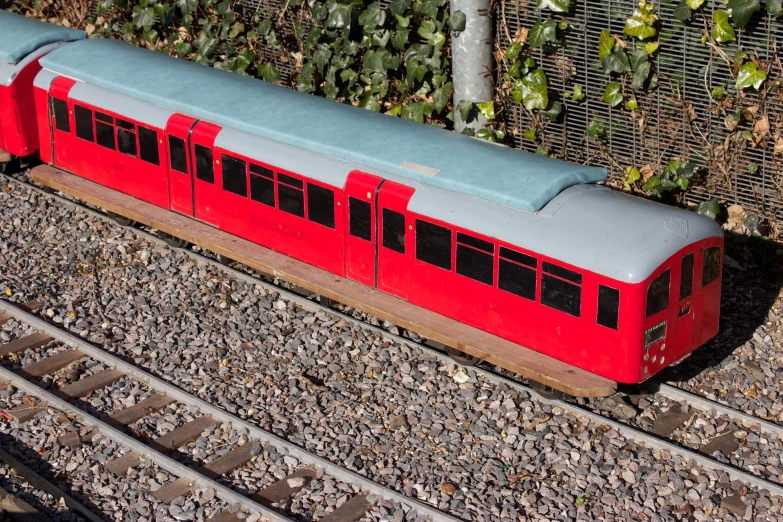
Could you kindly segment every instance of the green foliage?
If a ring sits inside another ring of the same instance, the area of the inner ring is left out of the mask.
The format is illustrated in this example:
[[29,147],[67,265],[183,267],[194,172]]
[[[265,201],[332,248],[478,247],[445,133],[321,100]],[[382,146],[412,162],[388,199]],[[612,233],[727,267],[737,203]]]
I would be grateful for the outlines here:
[[736,89],[744,89],[752,86],[754,89],[758,90],[767,78],[766,73],[762,70],[758,69],[757,65],[754,62],[750,61],[741,66],[736,79]]
[[651,38],[657,34],[657,30],[655,26],[658,19],[657,15],[653,13],[653,4],[642,1],[639,4],[639,8],[635,10],[632,16],[627,19],[624,28],[624,32],[630,36],[643,40]]
[[721,43],[729,42],[735,40],[736,37],[735,32],[729,21],[729,15],[727,11],[721,10],[716,10],[713,19],[713,24],[712,37],[716,42]]
[[641,179],[641,174],[639,170],[635,167],[631,167],[626,170],[626,177],[624,181],[624,186],[626,190],[631,191],[633,186],[637,181]]
[[720,206],[716,198],[711,199],[707,200],[700,203],[697,208],[697,212],[702,215],[706,216],[712,219],[716,219],[716,218],[720,212]]
[[623,96],[620,84],[616,82],[612,82],[607,85],[605,92],[603,96],[603,101],[607,103],[612,107],[615,107],[620,104],[623,100]]
[[761,9],[760,0],[728,0],[728,6],[731,11],[732,18],[737,26],[744,27],[750,20],[754,13],[758,12]]
[[600,33],[599,40],[599,51],[598,56],[600,60],[609,55],[612,54],[616,41],[608,30],[604,30]]
[[539,9],[543,9],[546,8],[554,12],[558,12],[562,13],[567,12],[571,9],[571,0],[536,0],[536,4]]
[[629,60],[623,48],[618,46],[611,53],[603,57],[601,61],[604,73],[608,74],[613,73],[622,73],[631,72],[631,68]]
[[767,12],[774,17],[778,18],[783,16],[783,0],[767,0],[766,5]]
[[655,197],[660,198],[663,193],[679,190],[683,191],[687,190],[694,175],[699,171],[700,167],[694,163],[684,163],[678,159],[674,159],[669,162],[667,166],[660,175],[654,175],[649,177],[642,186],[642,189],[649,192]]
[[542,48],[545,44],[555,42],[557,39],[557,25],[555,19],[549,19],[544,22],[537,22],[530,32],[529,36],[530,48]]

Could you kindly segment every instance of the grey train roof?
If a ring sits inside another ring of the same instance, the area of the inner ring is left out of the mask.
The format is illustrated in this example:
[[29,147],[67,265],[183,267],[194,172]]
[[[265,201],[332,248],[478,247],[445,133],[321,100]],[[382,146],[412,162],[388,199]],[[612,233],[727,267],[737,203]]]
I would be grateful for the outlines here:
[[0,9],[0,62],[11,64],[16,63],[30,54],[47,45],[58,42],[65,42],[78,40],[86,38],[84,31],[72,29],[38,21]]
[[606,180],[604,168],[582,166],[491,144],[452,132],[356,108],[246,77],[173,58],[117,41],[94,39],[64,46],[42,59],[42,64],[49,70],[202,119],[290,145],[393,174],[403,178],[465,194],[528,212],[537,212],[561,191],[574,185]]

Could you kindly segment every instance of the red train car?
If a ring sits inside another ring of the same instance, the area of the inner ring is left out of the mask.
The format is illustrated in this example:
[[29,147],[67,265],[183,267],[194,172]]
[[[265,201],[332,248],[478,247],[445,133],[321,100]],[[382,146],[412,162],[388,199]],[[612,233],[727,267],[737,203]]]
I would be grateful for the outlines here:
[[113,42],[74,43],[47,56],[35,81],[35,97],[43,148],[40,156],[55,166],[398,297],[619,382],[639,383],[692,351],[718,333],[723,233],[715,223],[699,215],[626,195],[595,184],[606,176],[603,169],[583,167],[503,148],[444,131],[361,110]]
[[0,9],[0,149],[15,156],[26,156],[35,152],[39,149],[37,122],[33,97],[33,80],[41,68],[39,61],[41,57],[67,42],[86,38],[85,32],[36,21]]

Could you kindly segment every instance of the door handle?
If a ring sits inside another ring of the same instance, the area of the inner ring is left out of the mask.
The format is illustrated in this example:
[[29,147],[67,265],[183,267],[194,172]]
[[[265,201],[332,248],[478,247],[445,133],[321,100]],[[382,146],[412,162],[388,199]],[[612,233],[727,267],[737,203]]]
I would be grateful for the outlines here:
[[691,304],[689,303],[687,304],[682,306],[679,311],[678,318],[681,318],[689,313],[691,308]]

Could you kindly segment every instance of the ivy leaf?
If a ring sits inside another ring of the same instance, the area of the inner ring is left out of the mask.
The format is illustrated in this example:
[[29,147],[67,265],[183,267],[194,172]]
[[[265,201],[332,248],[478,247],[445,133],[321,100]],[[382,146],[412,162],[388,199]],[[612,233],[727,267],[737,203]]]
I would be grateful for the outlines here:
[[315,66],[317,71],[323,73],[324,70],[329,63],[332,55],[332,51],[328,47],[326,44],[320,44],[317,49],[313,54],[312,58],[312,62]]
[[380,112],[381,107],[379,103],[378,96],[374,94],[370,91],[366,91],[362,97],[357,105],[358,107],[375,112]]
[[352,4],[346,4],[334,1],[327,4],[329,14],[326,22],[326,26],[329,27],[341,29],[346,27],[350,23],[353,6]]
[[178,42],[174,47],[175,52],[178,57],[182,58],[188,56],[192,51],[192,47],[189,43],[182,41],[184,42]]
[[556,22],[554,19],[550,19],[545,22],[538,22],[535,24],[530,32],[529,39],[530,48],[542,48],[546,43],[550,43],[556,41]]
[[184,16],[191,15],[197,8],[200,0],[177,0],[176,5],[180,10]]
[[643,40],[655,36],[657,31],[652,24],[655,21],[648,15],[646,15],[638,10],[636,10],[632,16],[625,21],[624,32],[630,36]]
[[759,0],[728,0],[728,6],[731,10],[733,20],[736,25],[740,27],[744,27],[749,22],[753,15],[755,13],[761,9]]
[[418,101],[403,107],[401,113],[401,118],[412,120],[420,123],[424,122],[425,115],[430,116],[435,107],[434,104]]
[[762,70],[758,69],[754,62],[750,61],[743,65],[737,75],[736,84],[736,89],[744,89],[751,86],[758,90],[767,78],[766,73]]
[[568,12],[571,7],[571,0],[537,0],[536,4],[539,9],[547,8],[554,12]]
[[233,68],[234,72],[245,72],[248,67],[255,61],[256,56],[251,50],[246,48],[237,56],[235,63]]
[[603,59],[606,55],[607,56],[611,54],[616,42],[608,30],[603,30],[599,37],[599,59]]
[[391,0],[393,1],[389,4],[389,8],[392,13],[398,16],[403,16],[410,6],[412,0]]
[[466,122],[469,122],[478,114],[477,111],[473,114],[476,109],[474,103],[468,100],[461,100],[457,105],[456,110],[462,120]]
[[413,59],[406,62],[406,80],[411,86],[416,81],[422,81],[428,70],[426,66],[419,64],[418,60]]
[[488,102],[479,103],[478,105],[479,113],[485,117],[489,120],[494,120],[495,116],[494,101],[486,101]]
[[690,9],[695,10],[699,9],[704,3],[705,0],[685,0],[686,3]]
[[577,102],[582,100],[585,98],[585,94],[583,92],[583,87],[580,85],[574,85],[573,93],[572,93],[570,97],[572,101]]
[[699,204],[697,208],[697,213],[708,217],[714,220],[720,212],[720,207],[717,199],[713,198]]
[[405,29],[401,29],[396,31],[392,37],[391,42],[393,47],[400,50],[404,49],[408,41],[409,37],[409,30]]
[[624,185],[626,189],[630,191],[632,187],[633,183],[641,179],[641,174],[639,170],[635,167],[631,167],[627,169],[627,175],[624,181]]
[[548,79],[545,73],[542,69],[538,69],[529,73],[517,83],[522,100],[525,106],[529,111],[534,109],[543,110],[548,106]]
[[506,49],[505,56],[509,61],[515,61],[520,54],[522,50],[522,44],[518,42],[514,42],[513,44]]
[[644,47],[645,51],[648,55],[652,55],[653,54],[658,50],[659,46],[660,45],[656,42],[647,42]]
[[381,8],[378,2],[372,2],[360,15],[358,20],[360,25],[366,28],[372,28],[384,25],[386,14]]
[[466,15],[460,10],[456,11],[447,19],[447,23],[451,30],[457,32],[464,31],[466,26]]
[[274,82],[280,80],[281,76],[279,70],[275,66],[268,62],[264,62],[258,69],[258,73],[264,81],[270,82]]
[[712,32],[712,37],[716,42],[723,43],[733,41],[736,37],[735,32],[729,21],[729,16],[727,11],[723,10],[716,10],[713,17],[714,26]]
[[441,47],[446,41],[445,35],[437,29],[435,23],[429,20],[423,20],[417,32],[418,34],[424,38],[435,47]]
[[608,74],[612,72],[617,73],[622,73],[631,72],[629,60],[622,47],[618,46],[613,52],[603,57],[602,62],[604,73]]
[[766,5],[767,12],[772,16],[776,18],[783,16],[783,0],[767,0]]
[[552,121],[556,121],[562,113],[564,109],[562,103],[558,101],[554,101],[548,106],[546,110],[541,111],[541,114],[545,116]]
[[632,110],[632,111],[637,109],[638,107],[638,103],[635,97],[635,96],[632,95],[630,99],[625,104],[628,109]]
[[689,5],[687,0],[683,0],[676,6],[673,12],[673,16],[678,20],[684,22],[691,20],[693,13],[693,11]]
[[449,96],[453,91],[453,86],[451,82],[449,82],[444,85],[433,92],[432,96],[435,109],[438,113],[442,112],[447,106],[449,101]]
[[615,107],[620,104],[623,100],[623,96],[621,92],[621,88],[620,84],[616,82],[612,82],[607,85],[605,92],[602,99],[612,107]]
[[236,22],[232,27],[229,33],[229,37],[233,39],[234,38],[235,38],[241,34],[245,31],[245,27],[244,23],[240,22]]
[[529,128],[530,129],[526,129],[522,134],[522,138],[523,137],[531,141],[536,141],[537,137],[537,134],[535,129]]
[[260,23],[257,30],[258,34],[262,36],[267,36],[270,32],[272,28],[272,22],[270,19],[266,19]]
[[142,7],[138,5],[133,8],[132,19],[137,29],[149,30],[155,22],[156,18],[154,9],[151,7]]
[[648,78],[650,73],[651,68],[651,64],[648,62],[644,62],[646,63],[641,64],[634,73],[632,80],[632,85],[633,89],[638,90],[643,89],[644,85]]
[[355,71],[348,69],[346,69],[340,72],[340,78],[342,81],[347,83],[347,88],[350,89],[354,84],[359,75]]

